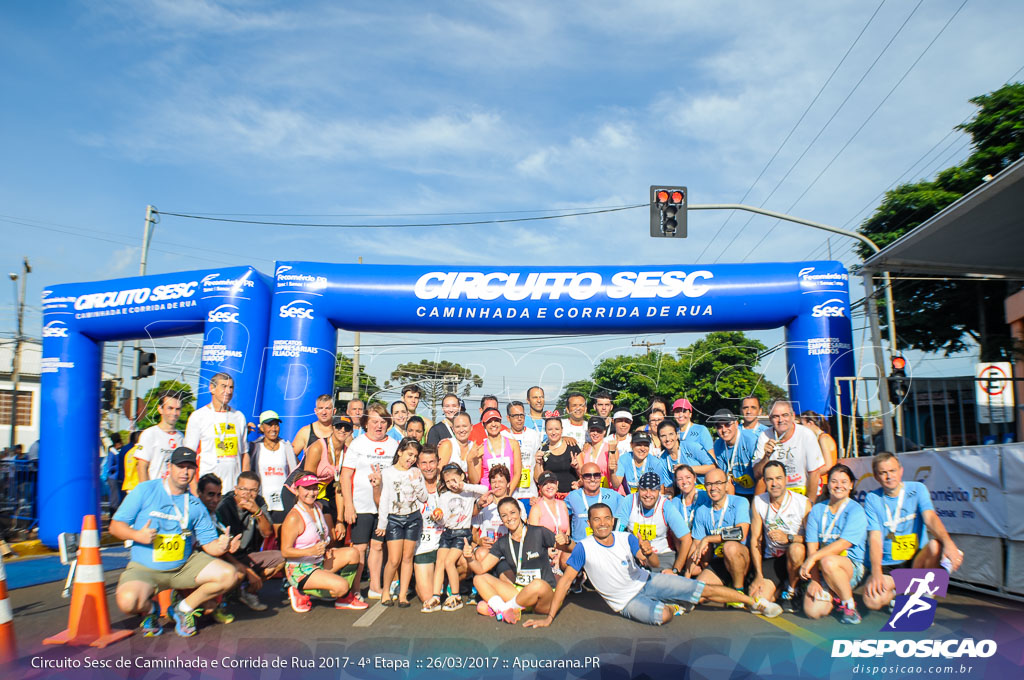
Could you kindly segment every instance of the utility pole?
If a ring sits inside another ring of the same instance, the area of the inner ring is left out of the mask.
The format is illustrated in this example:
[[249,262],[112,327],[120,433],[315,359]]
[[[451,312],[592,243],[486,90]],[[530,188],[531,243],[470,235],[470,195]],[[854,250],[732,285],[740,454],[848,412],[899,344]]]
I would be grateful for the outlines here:
[[[359,378],[360,366],[360,334],[357,330],[354,334],[354,338],[352,378],[352,389],[353,399],[359,399],[359,392],[360,382]],[[358,263],[362,264],[363,260],[361,256],[358,259]]]
[[[151,242],[152,230],[158,220],[158,212],[154,206],[147,205],[140,261],[139,276],[145,276],[147,267],[148,251]],[[133,386],[131,398],[133,421],[137,421],[139,416],[138,410],[138,385],[139,379],[136,366],[132,372],[132,380]],[[134,344],[135,355],[137,363],[141,348],[141,344],[137,339]]]
[[10,446],[12,450],[16,443],[17,415],[18,394],[20,367],[20,359],[23,336],[23,317],[26,289],[27,275],[32,271],[27,257],[24,257],[21,278],[20,296],[17,287],[18,274],[14,273],[9,274],[13,284],[16,296],[17,334],[15,338],[15,345],[12,357],[12,381],[10,427]]
[[632,343],[632,347],[646,347],[646,356],[650,356],[650,348],[653,346],[661,346],[666,344],[664,341],[660,342],[651,342],[648,341],[644,342],[636,342]]

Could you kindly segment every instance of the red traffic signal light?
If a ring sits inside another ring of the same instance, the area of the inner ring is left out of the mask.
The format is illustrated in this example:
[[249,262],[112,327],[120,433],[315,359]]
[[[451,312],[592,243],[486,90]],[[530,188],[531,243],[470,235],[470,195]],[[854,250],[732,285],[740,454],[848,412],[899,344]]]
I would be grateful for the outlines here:
[[900,356],[893,356],[891,360],[892,371],[904,371],[906,367],[906,361],[904,357]]
[[687,234],[686,229],[686,201],[687,191],[685,187],[660,186],[650,186],[650,232],[652,237],[662,237],[685,238]]

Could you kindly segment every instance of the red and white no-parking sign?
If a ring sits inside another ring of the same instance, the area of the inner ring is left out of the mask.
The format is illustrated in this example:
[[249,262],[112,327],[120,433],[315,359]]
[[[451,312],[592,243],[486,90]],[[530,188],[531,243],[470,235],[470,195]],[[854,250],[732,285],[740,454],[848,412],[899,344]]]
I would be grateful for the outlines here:
[[991,362],[976,364],[976,400],[979,423],[1013,422],[1014,393],[1012,379],[1012,365],[1007,362]]

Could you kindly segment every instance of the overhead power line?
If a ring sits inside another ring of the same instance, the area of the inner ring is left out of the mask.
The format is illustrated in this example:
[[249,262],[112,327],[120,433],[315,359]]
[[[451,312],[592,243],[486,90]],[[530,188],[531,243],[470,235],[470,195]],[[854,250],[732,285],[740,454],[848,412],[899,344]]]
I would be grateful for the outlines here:
[[272,226],[304,227],[321,228],[406,228],[485,225],[551,220],[615,212],[649,207],[649,202],[618,207],[580,211],[576,212],[528,217],[449,222],[393,223],[323,223],[287,222],[235,219],[194,214],[157,211],[161,215],[220,222]]

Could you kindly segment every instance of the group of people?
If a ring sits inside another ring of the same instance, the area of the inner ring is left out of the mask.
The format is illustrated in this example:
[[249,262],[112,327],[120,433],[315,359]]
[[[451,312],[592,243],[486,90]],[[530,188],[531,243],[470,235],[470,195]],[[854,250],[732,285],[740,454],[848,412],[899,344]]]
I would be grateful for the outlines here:
[[259,595],[266,580],[280,576],[294,611],[309,612],[314,600],[332,600],[336,609],[366,609],[375,598],[384,606],[409,607],[414,593],[423,613],[452,612],[472,602],[480,614],[516,624],[525,610],[547,617],[526,621],[527,626],[549,626],[569,595],[592,588],[619,614],[644,623],[662,624],[704,602],[716,602],[772,617],[799,608],[811,619],[826,616],[836,607],[845,623],[860,622],[852,591],[864,583],[863,604],[873,610],[887,606],[895,596],[890,570],[901,567],[959,567],[962,556],[932,507],[928,491],[918,482],[905,482],[896,456],[883,452],[872,461],[880,489],[869,494],[863,506],[849,498],[855,481],[851,469],[838,461],[824,418],[810,412],[797,416],[787,400],[772,403],[765,426],[757,397],[743,399],[740,415],[721,409],[708,420],[718,437],[693,420],[694,408],[686,398],[652,401],[641,426],[606,393],[594,395],[589,418],[586,397],[570,394],[565,415],[546,409],[543,389],[534,387],[500,412],[496,396],[484,396],[475,420],[456,394],[445,395],[437,424],[417,414],[421,389],[410,384],[390,407],[355,400],[338,416],[329,394],[316,399],[313,418],[290,442],[280,437],[280,418],[271,410],[259,415],[260,440],[247,443],[245,416],[230,406],[234,382],[224,373],[210,380],[211,403],[191,413],[184,435],[174,429],[181,403],[170,394],[160,399],[161,422],[140,434],[135,456],[146,475],[114,512],[110,533],[132,543],[132,561],[120,577],[116,599],[123,612],[142,614],[145,635],[162,633],[154,593],[168,589],[180,594],[170,611],[178,635],[195,635],[197,617],[205,610],[221,623],[231,621],[230,601],[265,610]]

